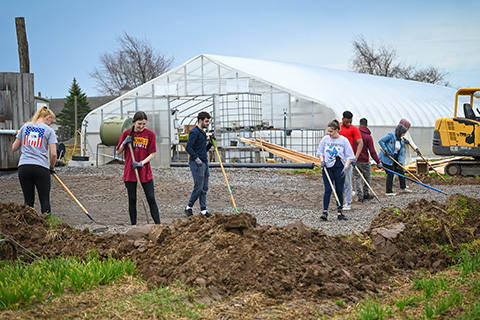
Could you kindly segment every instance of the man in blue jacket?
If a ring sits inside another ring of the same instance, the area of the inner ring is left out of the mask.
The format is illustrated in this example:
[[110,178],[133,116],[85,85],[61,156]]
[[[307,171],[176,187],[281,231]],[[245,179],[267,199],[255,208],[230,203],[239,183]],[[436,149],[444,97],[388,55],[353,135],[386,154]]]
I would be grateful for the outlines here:
[[208,112],[200,112],[197,117],[197,125],[189,132],[189,136],[186,147],[186,150],[189,155],[189,165],[194,181],[194,187],[187,206],[185,209],[185,214],[188,218],[193,215],[192,209],[195,202],[199,199],[201,212],[207,218],[213,216],[207,211],[206,198],[208,189],[209,171],[207,152],[213,145],[210,140],[210,136],[208,139],[205,130],[209,126],[211,117]]

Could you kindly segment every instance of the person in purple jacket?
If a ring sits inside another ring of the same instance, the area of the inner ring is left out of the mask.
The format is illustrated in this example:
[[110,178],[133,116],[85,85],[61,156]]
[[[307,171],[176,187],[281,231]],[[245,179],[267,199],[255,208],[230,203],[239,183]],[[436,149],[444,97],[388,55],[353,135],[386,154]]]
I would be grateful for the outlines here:
[[[376,166],[380,169],[383,167],[381,162],[374,147],[374,144],[370,129],[368,127],[368,122],[366,118],[361,118],[359,128],[364,143],[362,150],[358,159],[357,160],[357,167],[359,170],[354,170],[353,172],[355,187],[357,191],[358,198],[358,202],[362,203],[365,200],[371,199],[375,196],[369,194],[369,185],[371,185],[371,174],[370,155],[378,165]],[[360,171],[363,176],[368,183],[368,185],[363,180],[358,171]]]

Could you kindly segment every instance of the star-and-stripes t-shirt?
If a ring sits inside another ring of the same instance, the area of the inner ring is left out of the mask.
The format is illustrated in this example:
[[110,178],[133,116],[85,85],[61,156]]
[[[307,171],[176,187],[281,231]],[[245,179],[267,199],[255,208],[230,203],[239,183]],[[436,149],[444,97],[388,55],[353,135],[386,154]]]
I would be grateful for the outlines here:
[[58,143],[57,138],[53,129],[46,124],[38,122],[34,123],[30,123],[24,124],[16,136],[21,142],[21,154],[18,166],[27,164],[34,165],[38,165],[49,169],[48,148],[49,144]]

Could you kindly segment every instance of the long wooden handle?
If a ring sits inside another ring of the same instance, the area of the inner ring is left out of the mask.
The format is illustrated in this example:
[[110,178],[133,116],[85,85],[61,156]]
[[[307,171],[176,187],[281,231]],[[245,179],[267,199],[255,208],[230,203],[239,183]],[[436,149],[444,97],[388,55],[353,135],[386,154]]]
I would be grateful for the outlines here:
[[428,162],[419,151],[420,150],[415,149],[410,143],[409,141],[408,144],[417,154],[418,155],[435,171],[437,175],[441,177],[445,182],[447,182],[445,178],[441,175],[439,173],[431,164],[431,163]]
[[416,176],[403,166],[397,161],[392,157],[385,151],[381,148],[380,149],[381,151],[385,153],[385,155],[386,155],[393,161],[402,168],[404,169],[404,171],[408,173],[419,182],[423,182],[416,177]]
[[[144,200],[142,196],[142,203],[144,210],[146,218],[147,224],[150,224],[150,221],[148,216],[146,206]],[[137,189],[139,189],[141,182],[138,171],[138,167],[134,169],[136,175],[137,183]],[[132,143],[128,143],[132,159],[132,161],[136,161],[133,150]]]
[[365,183],[371,191],[377,200],[377,201],[381,202],[380,201],[377,195],[376,195],[374,191],[361,172],[357,167],[358,166],[354,166],[358,173],[362,178]]
[[91,221],[98,224],[91,216],[88,212],[84,207],[73,194],[67,187],[60,179],[56,174],[57,173],[52,173],[53,176],[73,199],[77,204],[84,212]]
[[231,198],[232,203],[234,207],[235,213],[239,213],[238,212],[236,205],[231,188],[229,184],[228,179],[225,172],[221,159],[220,155],[217,148],[216,143],[214,139],[211,139],[213,145],[220,164],[221,168],[223,174],[229,191]]
[[62,186],[65,190],[73,199],[77,204],[84,212],[88,214],[87,210],[84,207],[73,194],[67,187],[60,179],[56,174],[57,173],[52,173],[52,174],[56,179]]
[[333,192],[337,202],[338,207],[339,206],[341,206],[341,204],[339,200],[338,196],[335,190],[335,188],[328,173],[326,165],[323,169],[325,170],[325,174],[326,174],[328,180]]
[[[132,161],[136,161],[134,154],[133,148],[131,143],[128,143],[128,144],[130,151],[132,159]],[[136,176],[137,182],[140,183],[141,183],[139,175],[137,168],[134,169]]]

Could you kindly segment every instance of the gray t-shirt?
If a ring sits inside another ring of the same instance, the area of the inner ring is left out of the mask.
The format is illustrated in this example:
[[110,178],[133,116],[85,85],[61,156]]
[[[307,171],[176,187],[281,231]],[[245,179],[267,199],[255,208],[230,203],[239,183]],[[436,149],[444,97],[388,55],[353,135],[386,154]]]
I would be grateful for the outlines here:
[[38,165],[49,169],[48,150],[49,150],[48,146],[53,143],[57,143],[57,138],[53,129],[47,125],[42,123],[30,123],[23,124],[16,137],[21,141],[21,154],[18,166],[25,165],[23,164]]

